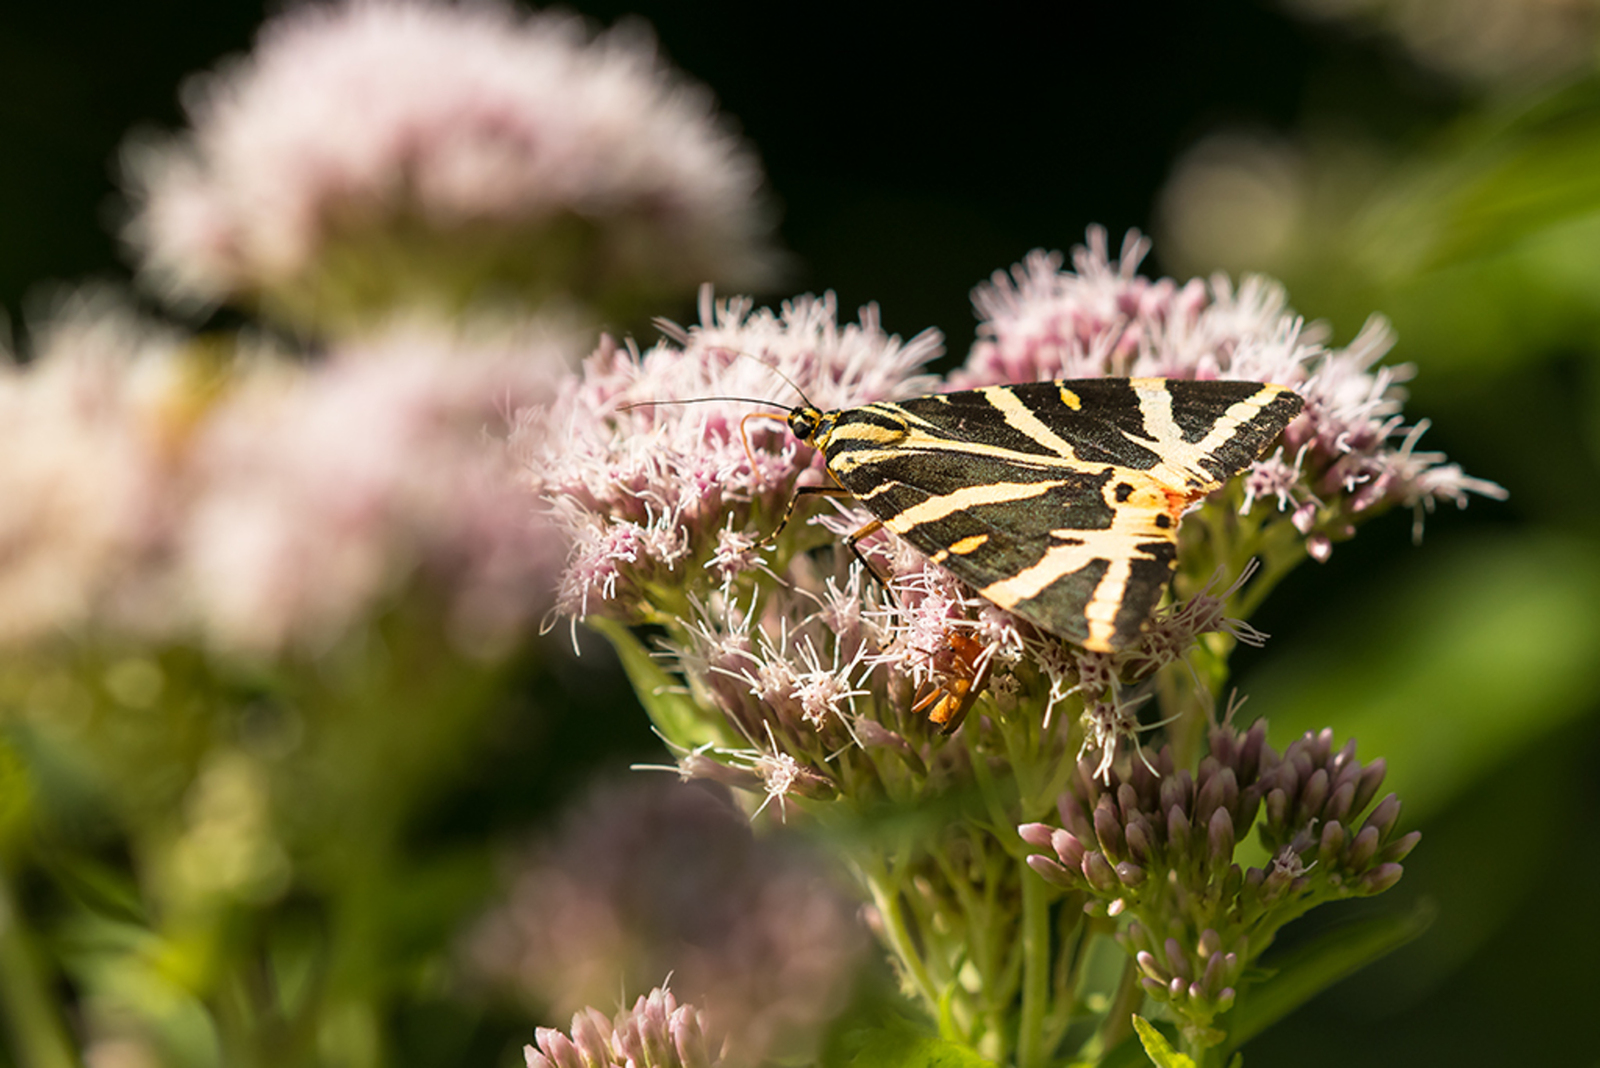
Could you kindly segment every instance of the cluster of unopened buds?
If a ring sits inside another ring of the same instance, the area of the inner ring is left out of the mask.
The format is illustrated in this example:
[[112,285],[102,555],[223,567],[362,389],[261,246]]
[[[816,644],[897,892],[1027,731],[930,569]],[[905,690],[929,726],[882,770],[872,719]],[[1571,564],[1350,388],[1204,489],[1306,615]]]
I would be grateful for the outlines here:
[[[1266,722],[1260,719],[1244,733],[1226,725],[1212,728],[1209,752],[1194,773],[1174,768],[1170,748],[1130,763],[1127,773],[1079,765],[1076,783],[1059,798],[1060,828],[1033,822],[1018,829],[1025,842],[1046,852],[1029,855],[1029,865],[1049,882],[1085,896],[1085,910],[1093,915],[1134,917],[1118,937],[1140,966],[1145,991],[1201,1027],[1233,1005],[1242,969],[1269,945],[1280,926],[1321,902],[1382,893],[1401,878],[1401,863],[1420,839],[1420,832],[1394,836],[1401,804],[1393,793],[1374,804],[1386,770],[1381,758],[1365,766],[1356,759],[1354,740],[1335,750],[1331,730],[1303,735],[1280,755],[1266,741]],[[1239,836],[1254,826],[1271,859],[1265,866],[1244,868],[1233,860]]]

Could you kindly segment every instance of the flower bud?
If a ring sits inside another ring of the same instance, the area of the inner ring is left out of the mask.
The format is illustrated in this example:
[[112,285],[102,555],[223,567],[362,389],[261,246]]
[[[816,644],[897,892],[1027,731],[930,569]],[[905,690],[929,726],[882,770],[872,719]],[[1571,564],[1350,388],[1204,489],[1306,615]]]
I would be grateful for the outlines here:
[[1115,808],[1115,804],[1109,796],[1102,796],[1094,811],[1093,818],[1095,836],[1102,850],[1113,860],[1120,859],[1125,855],[1125,844],[1121,826]]
[[1378,828],[1368,825],[1355,836],[1344,862],[1344,867],[1353,872],[1363,871],[1370,865],[1376,854],[1380,840]]
[[1213,865],[1221,866],[1226,864],[1231,860],[1235,845],[1234,827],[1231,818],[1225,808],[1218,808],[1212,816],[1208,831],[1208,841],[1210,860]]
[[1366,894],[1376,894],[1386,891],[1396,884],[1403,875],[1403,867],[1397,863],[1385,863],[1365,873],[1358,882],[1359,889]]
[[1358,785],[1352,805],[1352,812],[1362,812],[1376,795],[1386,775],[1386,759],[1378,758],[1363,768],[1358,780]]
[[1082,871],[1085,878],[1093,889],[1104,894],[1116,893],[1120,885],[1111,864],[1101,852],[1089,852],[1084,855],[1082,862]]
[[1402,860],[1415,848],[1421,837],[1420,831],[1412,831],[1384,847],[1379,854],[1379,858],[1385,862],[1394,862]]
[[1364,827],[1372,827],[1377,829],[1381,837],[1386,838],[1392,831],[1399,815],[1401,804],[1397,795],[1392,793],[1380,801],[1367,820]]
[[1318,817],[1328,796],[1330,787],[1328,774],[1325,768],[1317,768],[1305,782],[1296,807],[1296,823],[1303,823]]
[[1028,866],[1051,884],[1073,889],[1077,884],[1076,873],[1068,870],[1055,860],[1040,854],[1031,854],[1025,859]]

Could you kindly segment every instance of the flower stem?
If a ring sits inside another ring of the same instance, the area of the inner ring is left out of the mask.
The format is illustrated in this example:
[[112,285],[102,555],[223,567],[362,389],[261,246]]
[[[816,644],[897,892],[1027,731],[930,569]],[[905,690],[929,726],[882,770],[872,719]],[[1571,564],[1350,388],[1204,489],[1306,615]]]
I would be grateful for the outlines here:
[[1019,1068],[1036,1068],[1048,1062],[1050,1051],[1044,1043],[1044,1024],[1049,1007],[1049,990],[1051,971],[1051,947],[1049,927],[1049,913],[1046,883],[1022,862],[1022,912],[1023,972],[1021,1013],[1018,1028],[1016,1063]]
[[906,926],[898,888],[881,864],[874,863],[870,866],[862,865],[862,877],[882,920],[883,937],[918,993],[935,1013],[940,1009],[940,995],[930,974],[916,949],[915,942]]
[[73,1051],[64,1024],[54,1012],[36,956],[28,942],[16,905],[9,878],[0,880],[0,999],[14,1057],[19,1068],[77,1068],[79,1062]]

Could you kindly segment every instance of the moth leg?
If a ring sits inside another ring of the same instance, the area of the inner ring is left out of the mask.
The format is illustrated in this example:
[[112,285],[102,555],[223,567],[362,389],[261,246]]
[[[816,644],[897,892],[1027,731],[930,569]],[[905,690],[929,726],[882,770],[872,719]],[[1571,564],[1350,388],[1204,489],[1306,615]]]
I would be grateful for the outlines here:
[[[797,489],[791,498],[777,526],[753,546],[759,548],[774,541],[790,521],[800,499],[804,496],[817,496],[854,499],[854,495],[839,486],[805,486]],[[886,579],[880,575],[860,550],[857,543],[883,527],[882,520],[873,520],[847,537],[844,542],[871,578],[893,599],[893,593]]]
[[887,581],[877,570],[859,549],[858,542],[881,529],[883,525],[882,520],[873,520],[847,537],[845,543],[866,572],[890,598],[894,600],[894,594]]
[[854,498],[848,491],[838,486],[804,486],[796,489],[776,527],[757,542],[752,548],[761,548],[774,542],[788,524],[800,499],[805,496],[822,496],[836,498]]

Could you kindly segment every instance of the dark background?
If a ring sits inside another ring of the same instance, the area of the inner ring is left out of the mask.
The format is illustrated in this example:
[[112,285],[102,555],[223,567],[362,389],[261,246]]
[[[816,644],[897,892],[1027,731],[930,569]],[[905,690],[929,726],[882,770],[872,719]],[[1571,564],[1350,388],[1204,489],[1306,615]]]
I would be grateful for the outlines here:
[[[1386,37],[1304,23],[1270,5],[1233,1],[1205,4],[984,5],[953,14],[922,5],[690,3],[580,4],[605,25],[630,14],[651,22],[672,62],[710,86],[760,152],[782,212],[782,235],[795,269],[780,294],[832,288],[846,312],[876,300],[888,329],[906,335],[937,325],[958,360],[972,341],[971,286],[1038,247],[1068,249],[1092,222],[1108,227],[1114,249],[1126,227],[1150,228],[1154,201],[1177,156],[1208,131],[1239,124],[1284,131],[1332,117],[1402,150],[1472,103],[1463,90],[1414,66]],[[1519,737],[1475,780],[1426,812],[1424,841],[1399,888],[1376,903],[1307,921],[1319,925],[1431,898],[1441,918],[1426,937],[1318,999],[1248,1047],[1250,1064],[1349,1065],[1571,1063],[1564,1030],[1593,999],[1600,855],[1596,848],[1596,717],[1574,713],[1561,733]],[[255,3],[179,0],[86,6],[13,3],[0,14],[0,300],[16,326],[56,282],[129,277],[115,237],[117,146],[131,129],[179,127],[178,87],[185,75],[247,48],[264,9]],[[1594,462],[1583,433],[1592,349],[1578,342],[1533,354],[1505,377],[1428,392],[1429,353],[1405,349],[1403,321],[1399,358],[1417,360],[1423,371],[1409,415],[1438,418],[1428,443],[1513,489],[1512,502],[1434,516],[1422,554],[1409,545],[1409,515],[1391,515],[1280,589],[1257,622],[1279,638],[1260,658],[1344,649],[1348,676],[1363,672],[1360,620],[1400,612],[1429,626],[1429,604],[1407,599],[1404,580],[1425,558],[1460,564],[1441,586],[1473,583],[1474,546],[1541,525],[1574,532],[1593,514]],[[555,761],[547,744],[506,747],[496,783],[460,804],[512,805],[531,817],[594,769],[649,749],[642,716],[627,706],[596,653],[582,665],[554,669],[574,695]],[[1437,687],[1407,707],[1420,736],[1448,737],[1455,711]],[[1592,691],[1569,698],[1592,713]],[[1159,244],[1145,271],[1162,272]]]

